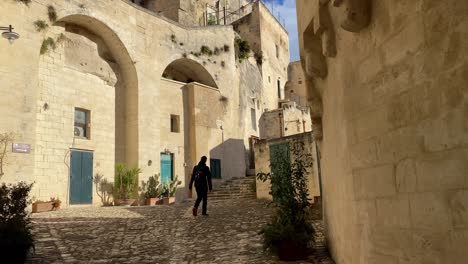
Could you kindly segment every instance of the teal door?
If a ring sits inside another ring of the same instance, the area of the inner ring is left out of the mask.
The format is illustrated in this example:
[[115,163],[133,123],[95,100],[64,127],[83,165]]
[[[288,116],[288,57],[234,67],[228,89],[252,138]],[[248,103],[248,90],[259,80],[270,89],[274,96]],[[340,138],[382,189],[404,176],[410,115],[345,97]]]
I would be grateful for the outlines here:
[[171,154],[166,154],[162,153],[161,156],[161,183],[164,184],[165,184],[173,180],[173,155]]
[[71,153],[70,194],[70,204],[74,205],[79,204],[91,204],[92,202],[93,171],[93,152],[76,151],[72,151]]
[[221,178],[221,160],[219,159],[210,159],[210,166],[212,177],[213,178]]

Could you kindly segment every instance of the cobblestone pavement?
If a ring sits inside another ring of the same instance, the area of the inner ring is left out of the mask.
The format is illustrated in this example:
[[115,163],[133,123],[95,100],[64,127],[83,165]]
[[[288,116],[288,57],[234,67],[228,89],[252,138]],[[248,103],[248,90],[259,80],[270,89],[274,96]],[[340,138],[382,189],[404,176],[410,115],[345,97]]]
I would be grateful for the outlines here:
[[[201,216],[193,217],[191,213],[191,202],[174,205],[164,205],[152,207],[115,207],[93,208],[75,208],[33,215],[34,231],[36,238],[36,251],[29,263],[194,263],[282,263],[272,256],[267,255],[262,249],[261,238],[257,233],[272,214],[272,210],[265,202],[254,200],[235,201],[230,200],[221,202],[209,202],[208,217]],[[314,263],[310,261],[297,263]]]

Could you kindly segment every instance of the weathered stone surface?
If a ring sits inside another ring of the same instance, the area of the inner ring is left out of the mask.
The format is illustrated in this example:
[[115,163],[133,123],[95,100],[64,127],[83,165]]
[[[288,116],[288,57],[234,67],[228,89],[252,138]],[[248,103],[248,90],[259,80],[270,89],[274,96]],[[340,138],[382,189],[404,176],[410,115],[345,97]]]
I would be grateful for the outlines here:
[[[198,216],[193,218],[191,210],[193,204],[189,202],[172,206],[137,207],[81,208],[74,208],[34,215],[33,219],[36,238],[36,252],[31,258],[31,263],[147,263],[282,263],[272,256],[263,251],[259,231],[272,215],[272,209],[267,203],[255,200],[240,202],[232,200],[226,202],[209,202],[208,217]],[[296,263],[315,263],[311,260]]]

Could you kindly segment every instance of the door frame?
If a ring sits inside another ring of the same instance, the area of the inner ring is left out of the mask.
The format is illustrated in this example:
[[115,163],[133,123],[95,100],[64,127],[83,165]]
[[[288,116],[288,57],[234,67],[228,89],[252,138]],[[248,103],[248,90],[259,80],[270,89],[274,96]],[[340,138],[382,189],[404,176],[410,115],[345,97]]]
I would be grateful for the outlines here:
[[175,172],[174,163],[175,165],[174,158],[174,153],[168,152],[161,152],[160,155],[160,180],[161,184],[163,182],[162,179],[162,158],[161,160],[162,155],[169,155],[171,159],[171,176],[170,180],[173,181],[175,176]]
[[[69,163],[68,167],[69,171],[67,189],[67,205],[70,206],[76,207],[85,206],[89,206],[93,204],[94,196],[94,181],[93,183],[94,177],[94,156],[95,152],[94,150],[75,148],[70,148],[68,154],[69,152]],[[71,184],[72,166],[72,162],[71,158],[72,152],[85,152],[92,153],[93,157],[93,162],[92,166],[93,172],[91,176],[92,176],[92,187],[91,196],[92,196],[90,204],[71,204]]]

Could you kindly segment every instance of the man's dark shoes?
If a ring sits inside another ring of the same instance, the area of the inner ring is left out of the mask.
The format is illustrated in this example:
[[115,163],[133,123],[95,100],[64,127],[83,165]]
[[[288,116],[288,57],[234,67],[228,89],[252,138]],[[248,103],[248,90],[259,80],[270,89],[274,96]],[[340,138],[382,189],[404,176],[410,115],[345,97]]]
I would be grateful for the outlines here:
[[194,207],[192,210],[193,216],[197,216],[197,208]]
[[201,214],[204,216],[210,216],[206,213]]

